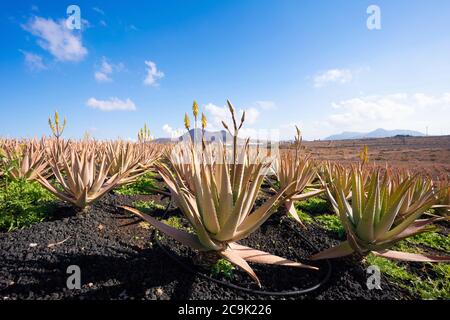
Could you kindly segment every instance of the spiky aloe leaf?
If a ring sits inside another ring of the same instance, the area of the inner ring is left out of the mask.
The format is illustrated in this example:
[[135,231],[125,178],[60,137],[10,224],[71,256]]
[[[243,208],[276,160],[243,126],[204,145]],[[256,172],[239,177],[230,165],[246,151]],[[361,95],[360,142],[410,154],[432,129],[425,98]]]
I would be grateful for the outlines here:
[[439,262],[450,262],[450,256],[438,256],[426,254],[412,253],[398,251],[388,250],[383,251],[373,251],[372,253],[378,256],[383,257],[394,260],[404,261],[417,262],[430,262],[434,263]]
[[286,266],[293,267],[304,268],[314,270],[319,270],[319,268],[298,262],[293,261],[259,250],[254,249],[246,246],[240,245],[236,243],[229,243],[229,247],[245,260],[249,262],[264,264],[269,264]]
[[196,250],[203,251],[207,251],[210,249],[203,245],[197,236],[178,229],[172,227],[144,213],[143,213],[136,209],[125,206],[120,207],[140,217],[152,225],[160,231],[183,244],[192,248]]
[[[402,180],[396,180],[397,176],[391,177],[391,171],[386,171],[380,180],[380,170],[374,171],[368,175],[368,184],[366,189],[363,177],[362,167],[352,169],[352,176],[351,205],[346,196],[345,186],[340,182],[345,180],[342,176],[342,172],[338,172],[331,186],[327,186],[327,193],[347,233],[347,241],[313,256],[312,259],[320,259],[338,257],[350,254],[354,252],[364,255],[370,252],[385,252],[386,257],[402,259],[402,257],[410,261],[427,261],[432,262],[445,260],[449,257],[436,259],[432,257],[398,253],[386,250],[397,242],[408,237],[431,230],[430,224],[438,220],[434,219],[416,220],[427,210],[432,207],[436,200],[433,190],[430,190],[427,183],[418,182],[419,176],[409,176]],[[329,188],[334,188],[337,198],[336,200]],[[426,189],[425,191],[419,190],[420,186]],[[408,204],[404,205],[406,200]]]

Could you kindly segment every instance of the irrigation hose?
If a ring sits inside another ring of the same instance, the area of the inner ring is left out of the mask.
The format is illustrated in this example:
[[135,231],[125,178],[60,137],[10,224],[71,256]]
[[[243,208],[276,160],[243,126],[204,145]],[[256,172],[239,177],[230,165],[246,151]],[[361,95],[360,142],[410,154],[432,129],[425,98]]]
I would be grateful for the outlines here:
[[[205,274],[194,269],[183,262],[174,254],[170,250],[166,249],[164,245],[160,242],[156,236],[157,232],[154,233],[154,238],[157,244],[163,251],[166,255],[182,267],[182,268],[191,273],[208,280],[233,289],[253,294],[271,296],[291,296],[300,295],[311,292],[319,288],[328,281],[331,275],[332,269],[331,264],[329,260],[325,260],[327,268],[326,275],[322,278],[320,282],[313,286],[305,288],[306,289],[287,291],[267,291],[251,289],[243,287],[224,281],[213,278]],[[303,240],[314,250],[319,251],[319,249],[309,240],[302,235],[300,235]]]

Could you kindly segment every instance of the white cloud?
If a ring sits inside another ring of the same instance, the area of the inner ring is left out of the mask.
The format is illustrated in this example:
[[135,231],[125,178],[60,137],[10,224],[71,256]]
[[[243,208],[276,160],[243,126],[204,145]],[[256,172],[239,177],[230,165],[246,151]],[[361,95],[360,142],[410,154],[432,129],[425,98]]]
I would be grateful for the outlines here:
[[[219,107],[211,103],[210,103],[205,106],[205,110],[208,112],[210,117],[212,117],[212,123],[221,127],[222,127],[221,121],[223,120],[227,123],[231,123],[232,119],[228,108],[227,106]],[[256,108],[249,108],[245,110],[246,115],[245,118],[245,124],[254,124],[259,117],[260,113]],[[244,110],[239,109],[237,113],[237,121],[240,121],[240,119]]]
[[145,65],[147,66],[146,70],[147,74],[144,80],[144,85],[152,86],[156,86],[159,84],[156,82],[164,77],[164,73],[157,69],[157,67],[155,63],[151,61],[145,61]]
[[174,129],[169,125],[168,124],[164,124],[162,128],[162,130],[166,133],[172,138],[177,138],[184,134],[185,130],[181,129],[182,128]]
[[274,101],[256,101],[255,104],[258,107],[264,110],[268,110],[275,109],[276,107],[276,105]]
[[317,74],[314,78],[314,86],[317,88],[322,87],[330,83],[338,83],[343,84],[352,81],[353,77],[352,71],[348,69],[331,69],[324,72]]
[[450,104],[450,93],[446,93],[440,96],[433,96],[422,93],[417,93],[413,95],[414,99],[420,107],[427,107],[439,105],[446,105]]
[[106,57],[102,57],[102,61],[99,70],[97,70],[94,74],[95,79],[99,82],[110,82],[114,80],[110,76],[115,72],[119,72],[125,69],[125,67],[123,63],[115,64],[110,63]]
[[105,20],[100,20],[99,23],[101,26],[106,27],[107,27],[107,24]]
[[171,134],[173,131],[172,127],[167,124],[164,124],[162,128],[163,131],[169,134]]
[[[225,130],[222,124],[223,120],[230,128],[232,131],[232,119],[229,110],[227,106],[220,107],[209,102],[205,107],[206,116],[208,121],[207,129],[211,131]],[[240,137],[256,137],[258,134],[258,130],[247,126],[257,123],[256,122],[260,115],[259,109],[253,108],[249,108],[245,110],[245,114],[246,112],[244,127],[240,131]],[[239,123],[244,110],[240,109],[236,113],[236,119]]]
[[104,58],[103,56],[101,65],[100,70],[95,72],[95,77],[97,81],[102,82],[109,82],[113,80],[108,76],[113,72],[113,68],[111,64],[109,64],[105,57]]
[[88,20],[81,18],[81,26],[82,30],[84,30],[92,27],[92,26]]
[[401,94],[395,94],[397,95],[377,96],[371,96],[346,100],[337,103],[333,103],[333,108],[337,110],[338,112],[331,115],[329,119],[333,124],[342,125],[354,125],[359,124],[363,125],[369,122],[377,122],[399,120],[410,115],[414,112],[414,107],[407,103],[407,95]]
[[341,101],[332,104],[334,111],[323,124],[324,127],[329,126],[335,133],[341,131],[358,131],[367,132],[378,128],[391,129],[409,129],[413,130],[424,131],[426,126],[430,128],[430,134],[435,129],[434,134],[440,134],[440,130],[450,130],[448,123],[448,119],[450,119],[450,93],[446,93],[434,96],[421,93],[410,94],[402,93],[397,94],[365,96]]
[[208,124],[213,125],[216,129],[217,130],[219,128],[223,128],[221,122],[223,119],[226,123],[227,122],[231,120],[228,109],[225,107],[219,107],[211,103],[210,103],[205,106],[205,110],[207,113]]
[[108,100],[99,100],[93,97],[89,99],[86,103],[89,107],[103,111],[132,111],[136,110],[136,107],[133,101],[128,98],[125,101],[120,99],[116,97],[112,97]]
[[94,73],[94,75],[95,79],[99,82],[111,82],[112,80],[108,75],[108,74],[98,71]]
[[20,50],[24,55],[24,57],[25,63],[28,69],[32,71],[41,71],[47,69],[47,67],[44,62],[42,57],[39,55],[21,50]]
[[139,31],[139,28],[138,28],[133,24],[129,25],[126,27],[127,32],[128,31],[130,30],[133,31]]
[[105,57],[102,58],[101,71],[107,74],[109,74],[113,72],[113,66],[109,63],[108,62]]
[[249,108],[245,110],[245,123],[251,125],[255,123],[259,117],[260,113],[256,108]]
[[105,15],[105,12],[101,9],[98,7],[93,7],[92,10],[102,15]]
[[40,47],[47,51],[60,61],[80,61],[88,54],[88,50],[83,46],[81,34],[76,32],[76,30],[71,30],[66,27],[65,20],[55,21],[51,18],[47,19],[41,17],[35,16],[27,24],[22,26],[26,30],[38,38],[37,42]]

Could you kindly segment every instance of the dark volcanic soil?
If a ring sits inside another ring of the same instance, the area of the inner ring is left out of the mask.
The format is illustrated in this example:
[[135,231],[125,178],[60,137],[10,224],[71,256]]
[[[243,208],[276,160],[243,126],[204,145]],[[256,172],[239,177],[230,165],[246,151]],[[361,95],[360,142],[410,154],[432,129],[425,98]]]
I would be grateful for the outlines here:
[[[268,299],[277,297],[256,296],[225,287],[188,272],[167,256],[159,246],[152,242],[151,231],[136,223],[137,219],[117,208],[118,205],[129,205],[137,199],[154,200],[155,196],[127,197],[109,194],[99,202],[86,214],[71,215],[72,210],[66,207],[60,207],[61,218],[37,224],[29,228],[11,233],[0,234],[0,299],[168,299]],[[328,232],[318,227],[311,227],[305,231],[299,228],[294,221],[278,216],[273,216],[260,229],[241,243],[292,259],[303,259],[313,252],[299,234],[300,232],[318,248],[326,248],[337,242]],[[351,258],[332,260],[332,274],[330,280],[316,291],[301,296],[285,297],[290,299],[410,299],[406,292],[389,283],[388,279],[382,277],[382,290],[368,290],[366,286],[367,273],[361,264]],[[324,273],[298,269],[289,269],[282,267],[269,267],[253,265],[263,284],[263,289],[282,290],[300,289],[318,280]],[[80,290],[70,290],[66,288],[67,268],[71,265],[80,266],[82,286]],[[246,275],[238,271],[232,280],[244,286],[256,288]],[[180,246],[175,246],[174,251],[179,250]],[[175,211],[168,214],[179,214]]]

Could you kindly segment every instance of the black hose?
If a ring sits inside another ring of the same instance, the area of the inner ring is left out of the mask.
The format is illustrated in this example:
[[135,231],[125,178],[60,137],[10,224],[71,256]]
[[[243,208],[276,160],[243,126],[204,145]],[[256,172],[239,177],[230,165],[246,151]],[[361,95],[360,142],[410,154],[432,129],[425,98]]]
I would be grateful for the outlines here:
[[[166,255],[177,263],[183,268],[189,272],[206,279],[227,287],[238,290],[254,294],[272,296],[290,296],[299,295],[311,292],[319,288],[328,281],[331,275],[332,269],[331,263],[327,258],[326,262],[327,268],[327,272],[325,276],[319,283],[315,285],[301,290],[285,291],[270,291],[256,290],[243,287],[224,281],[213,278],[205,274],[200,272],[189,266],[183,262],[174,254],[164,247],[155,235],[156,242]],[[317,251],[320,251],[314,244],[302,235],[300,235],[302,238],[309,246]],[[154,235],[158,233],[155,231]]]

